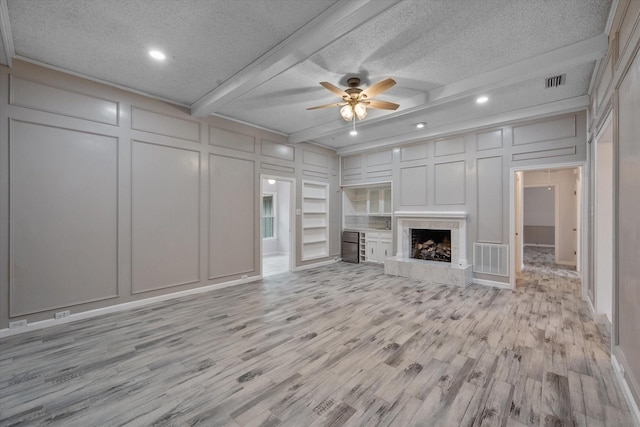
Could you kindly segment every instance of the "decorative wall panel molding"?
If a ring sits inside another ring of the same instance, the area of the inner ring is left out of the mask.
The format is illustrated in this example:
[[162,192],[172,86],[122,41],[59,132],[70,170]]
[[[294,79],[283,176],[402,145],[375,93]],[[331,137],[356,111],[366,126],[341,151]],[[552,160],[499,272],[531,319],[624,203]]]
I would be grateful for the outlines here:
[[548,158],[575,155],[576,153],[576,146],[572,146],[570,147],[544,150],[524,152],[520,153],[512,153],[512,161],[517,161]]
[[459,137],[439,140],[435,141],[435,156],[438,157],[456,154],[461,154],[465,152],[465,146],[464,137]]
[[306,149],[303,149],[303,164],[313,166],[325,168],[329,168],[329,159],[327,154],[323,153],[318,153],[314,151]]
[[503,146],[503,133],[502,129],[485,132],[481,132],[476,135],[477,139],[477,150],[480,151],[502,148]]
[[503,195],[504,191],[503,178],[503,160],[502,156],[494,156],[496,157],[481,158],[477,159],[477,223],[483,225],[476,228],[478,235],[477,239],[479,242],[502,243],[503,233]]
[[426,143],[421,144],[408,146],[401,148],[401,152],[400,161],[403,162],[415,160],[420,160],[428,158],[428,147]]
[[350,156],[342,157],[343,170],[360,169],[362,166],[362,155],[358,154],[359,155],[354,155]]
[[237,133],[214,127],[209,127],[209,144],[212,145],[230,149],[253,153],[255,152],[255,137]]
[[261,154],[265,156],[273,157],[284,160],[294,161],[294,148],[287,145],[270,142],[271,141],[261,140]]
[[428,170],[426,164],[425,166],[421,166],[402,168],[400,170],[400,206],[427,206],[427,188],[429,188],[427,174]]
[[10,104],[13,105],[95,122],[113,125],[118,125],[119,104],[116,102],[66,90],[18,78],[10,75]]
[[563,139],[576,137],[576,115],[553,120],[547,120],[542,122],[518,126],[513,127],[513,145],[521,145],[539,142],[553,141]]
[[366,154],[367,164],[368,167],[382,165],[391,165],[392,161],[392,152],[389,148],[389,150],[375,152]]
[[131,128],[137,130],[166,136],[200,143],[200,124],[197,122],[183,119],[134,107],[132,107],[131,122]]
[[10,225],[10,316],[18,316],[116,297],[118,293],[117,281],[118,189],[118,142],[117,138],[34,123],[11,121],[9,146],[10,154]]
[[465,179],[466,175],[465,168],[465,161],[457,161],[455,162],[441,163],[435,164],[434,170],[435,178],[435,205],[453,205],[465,203]]
[[260,165],[261,169],[279,172],[283,172],[288,174],[292,174],[295,173],[295,168],[291,167],[278,165],[270,163],[265,162],[261,162]]
[[131,221],[132,239],[132,294],[200,281],[200,152],[139,141],[132,141],[132,217]]
[[209,253],[208,278],[213,279],[256,272],[256,242],[259,237],[256,233],[257,210],[255,205],[256,199],[256,193],[255,162],[231,157],[209,154]]

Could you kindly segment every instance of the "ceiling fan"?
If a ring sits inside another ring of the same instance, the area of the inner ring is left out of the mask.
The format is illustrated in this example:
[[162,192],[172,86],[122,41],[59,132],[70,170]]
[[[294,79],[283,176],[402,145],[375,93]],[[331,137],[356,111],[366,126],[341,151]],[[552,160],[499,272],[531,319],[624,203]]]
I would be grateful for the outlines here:
[[342,98],[342,102],[328,104],[307,108],[307,110],[311,110],[334,107],[341,107],[340,114],[345,121],[352,121],[356,117],[361,120],[365,118],[367,114],[367,108],[390,110],[396,110],[400,105],[390,102],[370,99],[396,85],[396,81],[390,78],[380,81],[365,89],[359,88],[360,82],[360,78],[356,77],[352,77],[347,80],[348,88],[343,90],[326,81],[319,84]]

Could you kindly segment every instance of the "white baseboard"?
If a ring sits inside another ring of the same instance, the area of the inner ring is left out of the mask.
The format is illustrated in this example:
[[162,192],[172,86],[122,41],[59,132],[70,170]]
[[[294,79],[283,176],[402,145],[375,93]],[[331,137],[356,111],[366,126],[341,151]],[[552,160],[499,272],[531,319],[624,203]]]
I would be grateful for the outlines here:
[[611,361],[616,379],[617,379],[624,396],[629,407],[636,427],[640,427],[640,409],[638,405],[634,398],[630,388],[624,376],[624,370],[613,353],[611,355]]
[[510,283],[506,282],[501,282],[483,279],[473,278],[472,281],[473,284],[477,284],[481,285],[494,287],[502,289],[511,289],[511,287]]
[[556,261],[556,264],[560,265],[571,266],[576,267],[576,263],[575,262],[563,261]]
[[301,271],[322,266],[324,266],[339,262],[341,262],[341,257],[335,257],[334,259],[320,262],[306,265],[300,266],[294,268],[293,271],[298,272],[296,271]]
[[555,247],[555,245],[543,244],[525,243],[524,242],[523,246],[540,247],[556,248]]
[[10,336],[76,321],[116,312],[137,308],[156,303],[191,295],[234,286],[251,282],[261,280],[263,276],[252,276],[252,277],[225,282],[172,293],[124,303],[96,309],[77,313],[72,313],[70,316],[59,319],[48,319],[32,323],[28,323],[26,327],[0,329],[0,338]]

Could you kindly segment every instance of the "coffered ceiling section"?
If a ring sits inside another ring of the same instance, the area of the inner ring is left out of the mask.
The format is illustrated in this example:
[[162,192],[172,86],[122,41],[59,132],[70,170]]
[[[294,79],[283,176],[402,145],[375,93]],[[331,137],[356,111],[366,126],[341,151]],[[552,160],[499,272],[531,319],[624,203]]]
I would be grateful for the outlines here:
[[[70,71],[190,107],[194,116],[219,115],[287,134],[291,143],[310,141],[345,151],[367,146],[396,143],[450,131],[457,126],[484,126],[501,119],[586,108],[586,96],[596,60],[605,53],[608,43],[604,34],[612,0],[186,0],[0,0],[0,23],[3,27],[2,35],[11,34],[2,47],[14,57]],[[349,76],[361,77],[363,88],[391,76],[398,84],[375,98],[400,104],[397,111],[371,110],[365,119],[357,122],[358,136],[349,136],[350,124],[341,119],[337,108],[306,111],[307,107],[341,101],[337,96],[318,85],[322,80],[344,88]],[[162,49],[168,56],[164,62],[153,62],[146,53],[150,48]],[[563,86],[545,90],[545,77],[563,75]],[[484,106],[475,103],[478,94],[490,97]],[[424,121],[428,125],[419,131],[413,125]]]

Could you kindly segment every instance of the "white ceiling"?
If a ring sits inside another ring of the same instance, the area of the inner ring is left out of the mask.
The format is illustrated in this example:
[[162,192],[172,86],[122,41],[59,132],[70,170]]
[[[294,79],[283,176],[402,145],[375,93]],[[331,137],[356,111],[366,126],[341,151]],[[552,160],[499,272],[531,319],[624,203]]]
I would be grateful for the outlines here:
[[[288,135],[290,143],[309,141],[337,149],[342,153],[445,134],[465,128],[489,126],[498,122],[583,109],[588,104],[586,96],[596,61],[607,51],[605,31],[612,0],[107,0],[0,0],[0,62],[8,66],[14,58],[62,69],[189,107],[194,116],[221,115]],[[359,135],[349,136],[350,124],[340,119],[337,108],[309,111],[305,108],[341,100],[318,84],[322,80],[345,88],[348,76],[360,76],[364,87],[391,76],[399,84],[375,98],[395,102],[402,106],[396,111],[370,110],[369,116],[357,124]],[[566,85],[553,89],[544,89],[545,77],[566,73]],[[162,49],[169,58],[163,63],[154,62],[146,53],[151,48]],[[478,105],[474,99],[481,93],[490,97],[488,104]],[[415,129],[416,122],[428,122],[423,130]]]

